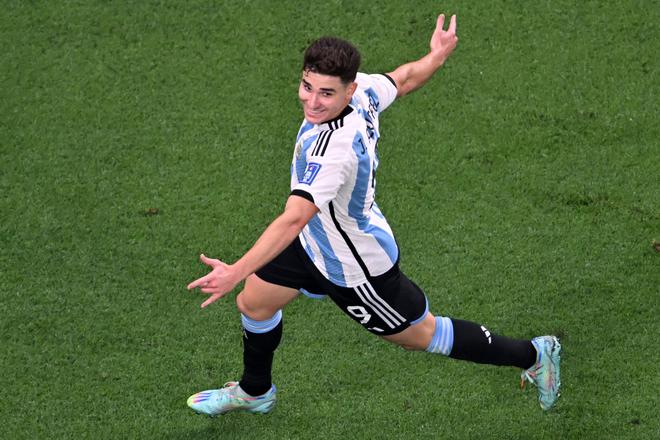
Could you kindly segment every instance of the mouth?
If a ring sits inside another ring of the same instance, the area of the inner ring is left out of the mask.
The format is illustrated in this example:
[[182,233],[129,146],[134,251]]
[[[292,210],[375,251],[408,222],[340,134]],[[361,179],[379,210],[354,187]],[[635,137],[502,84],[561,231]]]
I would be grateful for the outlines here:
[[314,118],[321,116],[325,111],[325,109],[315,109],[305,108],[306,117],[307,116]]

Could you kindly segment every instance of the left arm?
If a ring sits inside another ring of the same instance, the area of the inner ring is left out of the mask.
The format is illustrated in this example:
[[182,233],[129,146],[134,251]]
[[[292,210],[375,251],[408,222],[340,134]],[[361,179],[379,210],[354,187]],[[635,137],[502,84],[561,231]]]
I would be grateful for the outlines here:
[[441,14],[437,20],[436,27],[430,41],[430,52],[419,60],[404,64],[388,74],[396,83],[397,87],[397,97],[403,96],[419,88],[426,83],[443,64],[450,55],[456,46],[458,39],[456,35],[456,17],[454,14],[451,18],[449,27],[447,31],[443,31],[444,19],[444,14]]

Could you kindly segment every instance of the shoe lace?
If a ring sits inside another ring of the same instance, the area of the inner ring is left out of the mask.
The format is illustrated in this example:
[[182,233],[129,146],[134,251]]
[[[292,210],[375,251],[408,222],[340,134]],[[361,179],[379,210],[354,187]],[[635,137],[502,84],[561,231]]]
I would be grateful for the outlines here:
[[526,383],[528,381],[531,383],[535,384],[538,371],[540,370],[541,366],[538,362],[536,364],[527,370],[525,370],[521,376],[520,383],[520,389],[524,391]]

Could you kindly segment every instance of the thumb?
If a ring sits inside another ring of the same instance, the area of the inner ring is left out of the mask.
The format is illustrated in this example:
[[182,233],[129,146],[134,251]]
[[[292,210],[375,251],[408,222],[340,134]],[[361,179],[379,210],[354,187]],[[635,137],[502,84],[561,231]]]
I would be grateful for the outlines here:
[[204,254],[200,254],[200,261],[205,264],[209,266],[213,267],[217,266],[220,262],[219,260],[206,257]]

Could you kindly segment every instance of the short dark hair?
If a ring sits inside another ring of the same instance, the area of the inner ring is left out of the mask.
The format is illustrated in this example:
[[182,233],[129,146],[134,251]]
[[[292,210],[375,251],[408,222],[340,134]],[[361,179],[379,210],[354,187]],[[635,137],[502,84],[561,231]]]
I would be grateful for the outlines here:
[[359,51],[350,42],[334,37],[322,37],[312,43],[305,51],[303,65],[303,71],[309,71],[321,74],[340,77],[341,81],[345,84],[352,83],[355,79],[357,74],[361,59]]

